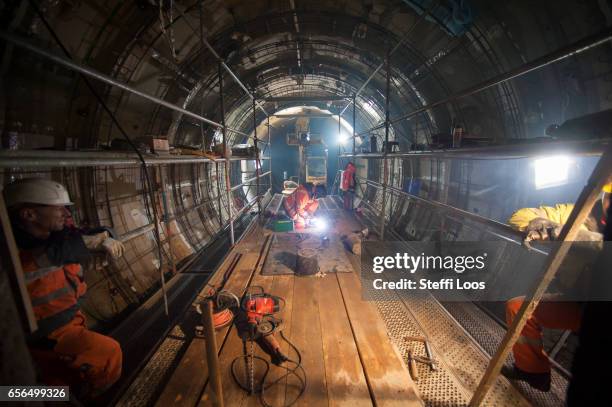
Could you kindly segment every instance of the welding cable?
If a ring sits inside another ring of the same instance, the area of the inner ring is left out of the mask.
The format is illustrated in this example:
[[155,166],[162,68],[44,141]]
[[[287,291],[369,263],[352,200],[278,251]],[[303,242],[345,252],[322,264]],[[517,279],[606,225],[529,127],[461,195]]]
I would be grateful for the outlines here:
[[[270,388],[283,382],[286,377],[293,376],[298,379],[300,391],[294,399],[288,403],[283,404],[282,407],[289,407],[295,404],[301,398],[305,391],[307,383],[307,376],[302,364],[302,356],[298,349],[292,342],[288,340],[281,329],[279,334],[283,340],[288,343],[295,353],[297,357],[297,361],[288,358],[284,363],[290,363],[295,365],[291,368],[284,366],[278,366],[285,369],[286,373],[282,375],[275,380],[269,383],[266,382],[270,369],[270,363],[265,358],[255,355],[244,354],[237,357],[233,360],[230,367],[232,376],[237,385],[245,391],[250,392],[249,388],[241,382],[236,373],[235,368],[236,363],[243,360],[261,360],[264,364],[265,370],[259,385],[259,397],[261,404],[265,407],[274,407],[266,402],[265,398],[265,394]],[[256,392],[257,389],[252,390]]]
[[[112,121],[128,144],[135,152],[141,162],[146,182],[146,188],[149,193],[155,226],[153,229],[156,242],[158,246],[158,252],[160,264],[160,271],[162,270],[163,256],[163,250],[160,236],[158,228],[158,216],[155,202],[155,198],[151,180],[144,157],[123,128],[114,114],[96,90],[88,78],[80,72],[79,77],[83,80],[87,87],[103,109],[109,116]],[[68,59],[73,60],[72,56],[55,31],[44,16],[35,0],[29,0],[30,5],[63,52]],[[167,298],[165,290],[165,280],[161,271],[161,282],[165,305],[166,315],[169,316],[168,309]]]
[[230,324],[233,320],[234,315],[233,315],[232,311],[228,308],[227,308],[213,314],[213,322],[215,329],[218,329],[226,326]]

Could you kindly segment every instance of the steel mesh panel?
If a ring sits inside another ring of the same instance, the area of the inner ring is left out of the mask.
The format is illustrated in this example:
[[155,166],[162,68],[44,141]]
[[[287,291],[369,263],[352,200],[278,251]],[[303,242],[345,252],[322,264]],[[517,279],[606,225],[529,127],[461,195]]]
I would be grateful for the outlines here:
[[[409,349],[416,355],[425,356],[424,346],[419,343],[403,341],[405,336],[427,336],[439,366],[438,371],[431,371],[428,366],[418,363],[420,380],[416,383],[420,393],[427,406],[456,406],[467,405],[485,370],[489,359],[472,340],[444,310],[440,304],[429,294],[421,295],[402,291],[394,293],[384,290],[368,289],[368,296],[374,300],[388,329],[390,338],[399,349],[406,362]],[[486,406],[525,406],[529,404],[515,388],[504,377],[499,377],[485,400]]]
[[175,362],[181,349],[186,343],[186,339],[181,327],[177,325],[164,340],[160,346],[123,395],[116,405],[128,407],[145,407],[153,404],[156,393]]
[[[484,312],[472,303],[466,303],[455,302],[442,304],[446,309],[470,334],[478,343],[488,355],[494,354],[505,333],[504,329]],[[553,369],[552,376],[551,392],[541,392],[534,389],[522,382],[515,382],[514,384],[519,390],[523,394],[536,405],[541,406],[553,407],[565,404],[565,396],[568,384],[567,380]],[[510,365],[514,361],[511,354],[505,364]]]

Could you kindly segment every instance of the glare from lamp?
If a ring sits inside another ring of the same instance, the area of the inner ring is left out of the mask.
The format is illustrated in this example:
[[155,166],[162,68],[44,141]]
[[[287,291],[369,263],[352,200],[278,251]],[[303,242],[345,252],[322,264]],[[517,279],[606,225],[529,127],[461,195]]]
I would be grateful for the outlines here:
[[570,158],[566,156],[556,156],[550,157],[536,159],[534,163],[535,177],[535,189],[543,189],[566,184],[568,180],[569,173],[569,169],[571,162]]

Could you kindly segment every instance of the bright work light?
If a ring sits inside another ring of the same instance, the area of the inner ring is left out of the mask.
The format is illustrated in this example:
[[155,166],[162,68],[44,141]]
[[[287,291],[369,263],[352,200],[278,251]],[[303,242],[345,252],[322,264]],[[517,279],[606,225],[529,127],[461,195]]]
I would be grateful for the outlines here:
[[534,161],[535,178],[535,189],[542,189],[562,185],[568,182],[569,169],[571,162],[570,158],[566,156],[555,156],[537,159]]

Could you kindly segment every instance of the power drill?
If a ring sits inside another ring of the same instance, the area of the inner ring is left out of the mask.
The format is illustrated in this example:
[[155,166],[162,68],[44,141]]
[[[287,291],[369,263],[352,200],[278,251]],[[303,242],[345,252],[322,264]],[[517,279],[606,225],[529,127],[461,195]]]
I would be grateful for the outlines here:
[[252,340],[256,341],[263,350],[270,355],[273,364],[279,365],[288,359],[282,352],[279,344],[274,335],[274,333],[282,321],[280,319],[274,318],[274,314],[280,311],[281,307],[282,298],[265,293],[260,286],[261,293],[253,293],[247,292],[244,296],[241,303],[241,309],[246,315],[246,320],[248,327],[248,336],[243,332],[241,336],[246,339]]

